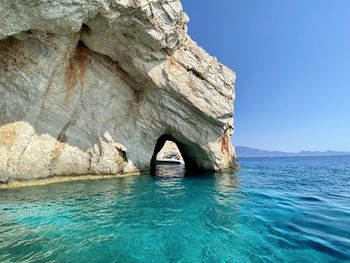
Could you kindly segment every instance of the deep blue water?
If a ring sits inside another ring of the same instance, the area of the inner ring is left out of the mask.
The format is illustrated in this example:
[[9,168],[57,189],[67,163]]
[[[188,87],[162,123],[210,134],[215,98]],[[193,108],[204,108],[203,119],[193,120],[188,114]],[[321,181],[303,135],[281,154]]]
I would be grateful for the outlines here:
[[350,157],[310,157],[306,158],[256,158],[240,160],[241,170],[237,173],[205,174],[182,177],[182,169],[159,168],[158,177],[146,175],[116,179],[65,183],[0,191],[0,262],[199,262],[350,262]]

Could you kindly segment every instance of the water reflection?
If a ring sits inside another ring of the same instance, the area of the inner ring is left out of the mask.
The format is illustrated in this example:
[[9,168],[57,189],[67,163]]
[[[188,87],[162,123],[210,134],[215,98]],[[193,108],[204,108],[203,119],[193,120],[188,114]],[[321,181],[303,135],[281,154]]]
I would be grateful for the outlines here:
[[169,179],[172,178],[181,178],[185,177],[186,174],[185,165],[157,165],[155,169],[154,175],[159,178]]
[[227,205],[234,206],[238,208],[240,202],[238,201],[242,200],[242,197],[244,196],[238,195],[239,191],[239,178],[235,172],[224,172],[222,173],[218,173],[214,175],[215,181],[214,179],[215,187],[215,193],[214,198],[219,205]]
[[217,191],[217,192],[224,193],[230,193],[237,192],[239,187],[239,177],[237,176],[237,172],[233,172],[235,171],[231,172],[225,172],[214,174],[215,180],[215,187]]

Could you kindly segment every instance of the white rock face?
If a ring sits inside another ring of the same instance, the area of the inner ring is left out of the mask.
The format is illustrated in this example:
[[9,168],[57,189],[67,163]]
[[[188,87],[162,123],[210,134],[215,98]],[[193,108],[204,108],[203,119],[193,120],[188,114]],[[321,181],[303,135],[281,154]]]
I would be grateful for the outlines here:
[[183,158],[176,144],[177,143],[175,143],[171,141],[166,141],[163,147],[159,152],[157,155],[157,160],[172,159],[183,161]]
[[178,0],[57,0],[53,1],[35,0],[28,1],[14,0],[0,0],[0,180],[43,178],[56,175],[69,175],[131,173],[150,169],[152,159],[167,138],[176,142],[189,168],[199,169],[222,170],[236,166],[235,151],[229,140],[233,131],[234,73],[210,56],[188,37],[186,24],[188,19]]

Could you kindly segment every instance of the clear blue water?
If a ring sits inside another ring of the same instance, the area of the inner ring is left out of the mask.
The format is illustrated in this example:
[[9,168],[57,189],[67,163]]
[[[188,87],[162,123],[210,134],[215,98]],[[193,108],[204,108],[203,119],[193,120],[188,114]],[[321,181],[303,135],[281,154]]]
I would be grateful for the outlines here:
[[182,177],[182,169],[159,168],[158,177],[147,175],[117,179],[65,183],[0,191],[0,262],[192,262],[350,262],[350,157],[319,157],[315,158],[294,158],[240,159],[241,170],[237,173],[207,174]]

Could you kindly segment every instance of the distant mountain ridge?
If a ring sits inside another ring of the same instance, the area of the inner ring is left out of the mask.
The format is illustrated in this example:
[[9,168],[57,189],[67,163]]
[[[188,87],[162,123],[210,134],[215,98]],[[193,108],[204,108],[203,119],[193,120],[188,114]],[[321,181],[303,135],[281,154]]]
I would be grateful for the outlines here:
[[291,152],[275,151],[271,151],[253,148],[242,146],[236,146],[236,152],[238,157],[287,157],[308,156],[333,156],[346,155],[350,155],[350,152],[336,151],[305,151],[301,151],[297,153]]

